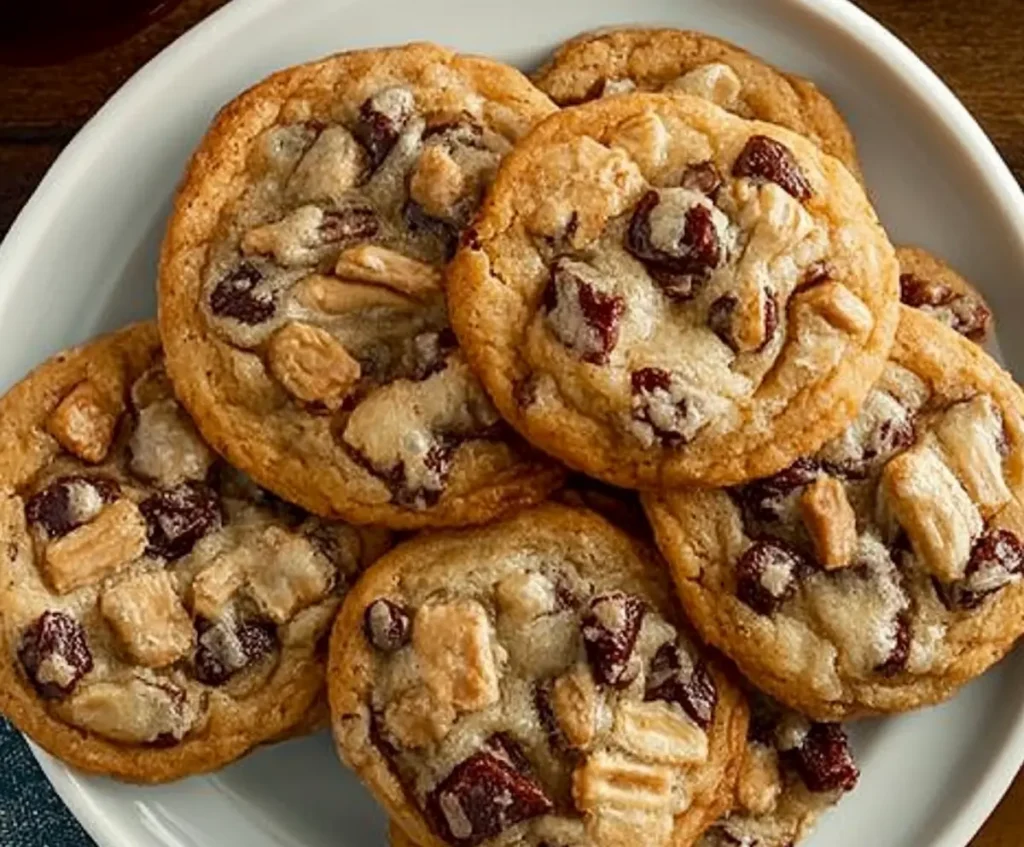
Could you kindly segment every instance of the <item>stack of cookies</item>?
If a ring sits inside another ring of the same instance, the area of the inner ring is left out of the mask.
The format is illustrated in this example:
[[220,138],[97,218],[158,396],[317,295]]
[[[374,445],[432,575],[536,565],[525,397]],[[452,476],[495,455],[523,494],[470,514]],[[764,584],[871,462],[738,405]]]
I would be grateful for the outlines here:
[[562,46],[532,82],[512,67],[423,44],[343,54],[273,75],[222,109],[187,168],[164,243],[159,272],[159,323],[132,326],[49,360],[0,400],[2,568],[0,708],[35,741],[73,766],[131,781],[160,782],[221,767],[256,747],[330,724],[339,753],[393,818],[392,844],[410,847],[792,846],[860,777],[840,721],[936,704],[1000,659],[1024,630],[1024,394],[982,349],[993,317],[979,295],[951,269],[919,248],[894,249],[866,197],[851,135],[834,107],[815,87],[709,35],[671,30],[623,30],[583,35]]

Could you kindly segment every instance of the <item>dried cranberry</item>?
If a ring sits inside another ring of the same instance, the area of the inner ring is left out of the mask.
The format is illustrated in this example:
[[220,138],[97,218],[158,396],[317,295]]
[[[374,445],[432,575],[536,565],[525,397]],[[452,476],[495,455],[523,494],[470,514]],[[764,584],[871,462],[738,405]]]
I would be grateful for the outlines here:
[[674,446],[685,443],[688,439],[690,405],[685,396],[673,396],[671,374],[661,368],[643,368],[631,373],[631,385],[633,417],[648,426],[662,443],[668,446]]
[[367,99],[360,107],[358,121],[354,129],[354,135],[366,149],[373,169],[379,168],[396,143],[402,130],[411,116],[413,103],[411,95],[401,89],[389,89]]
[[553,805],[541,786],[530,776],[521,772],[511,763],[487,750],[481,750],[459,764],[427,796],[427,813],[437,832],[443,839],[458,847],[471,847],[496,836],[519,823],[552,812]]
[[625,300],[620,296],[599,291],[584,279],[571,263],[560,260],[553,266],[551,280],[545,294],[544,303],[548,313],[548,321],[558,339],[587,362],[594,364],[605,364],[618,341],[620,320],[625,312]]
[[859,777],[859,771],[853,759],[846,734],[838,723],[813,723],[799,746],[783,754],[785,758],[797,772],[809,790],[814,792],[835,791],[849,791],[855,786]]
[[553,683],[549,680],[537,684],[534,690],[534,703],[540,723],[547,735],[550,746],[554,749],[561,750],[565,748],[565,743],[551,703],[551,689]]
[[236,674],[277,649],[278,641],[273,625],[261,622],[243,622],[234,627],[223,621],[214,623],[201,618],[196,621],[197,641],[193,662],[196,679],[206,685],[221,686]]
[[411,626],[410,618],[405,609],[389,600],[379,597],[367,606],[364,613],[364,632],[367,639],[376,649],[386,653],[395,652],[409,642]]
[[332,243],[353,241],[370,238],[377,234],[379,227],[378,219],[374,210],[368,207],[358,206],[354,206],[336,210],[324,210],[319,230],[319,236],[323,243]]
[[65,613],[57,611],[46,611],[31,625],[23,631],[18,652],[19,659],[41,697],[48,699],[60,699],[70,694],[81,678],[93,668],[93,660],[85,630],[77,621]]
[[408,200],[403,207],[403,217],[408,228],[412,233],[432,236],[440,242],[444,258],[447,262],[454,256],[459,244],[459,228],[451,222],[428,214],[421,205],[412,200]]
[[811,185],[789,147],[774,139],[763,135],[755,135],[749,139],[733,165],[732,174],[736,177],[745,177],[753,180],[774,182],[798,200],[807,201],[812,195]]
[[646,610],[645,604],[637,597],[620,592],[599,595],[592,600],[588,611],[582,622],[582,632],[586,653],[596,681],[600,684],[621,688],[628,686],[636,677],[639,669],[633,661],[634,650]]
[[795,593],[798,579],[809,567],[805,559],[796,549],[780,539],[767,538],[754,541],[738,560],[735,567],[737,597],[760,614],[770,615],[786,600]]
[[625,247],[636,258],[645,264],[652,277],[670,298],[677,300],[688,300],[694,296],[698,287],[721,261],[721,249],[711,210],[705,205],[695,204],[686,211],[677,243],[668,247],[658,247],[652,241],[651,215],[661,202],[661,196],[657,190],[650,190],[643,196],[634,211],[626,236]]
[[864,435],[861,442],[862,448],[859,456],[855,455],[839,461],[827,461],[824,468],[835,475],[851,479],[863,479],[868,475],[871,464],[881,457],[886,458],[913,445],[916,438],[916,428],[913,419],[909,417],[889,418],[878,421],[870,431]]
[[59,478],[31,497],[25,504],[25,516],[28,523],[40,526],[49,539],[61,537],[96,516],[103,506],[115,501],[121,492],[118,484],[112,479],[96,476],[69,475]]
[[689,166],[682,176],[680,184],[683,188],[702,193],[714,199],[717,195],[723,182],[722,176],[715,165],[710,160]]
[[733,314],[738,304],[737,297],[730,295],[723,295],[712,302],[708,311],[707,322],[708,326],[720,340],[734,351],[738,351],[738,346],[732,335],[732,324]]
[[909,618],[906,612],[898,614],[894,622],[895,632],[893,647],[885,660],[875,668],[876,672],[885,677],[892,677],[897,675],[905,669],[909,655],[911,643],[911,628]]
[[220,527],[222,520],[221,504],[217,493],[204,483],[188,482],[171,489],[155,493],[140,503],[139,508],[147,524],[148,555],[162,557],[172,561],[188,554],[199,540],[208,533]]
[[717,690],[714,680],[703,661],[686,661],[685,667],[677,644],[667,643],[661,646],[652,660],[646,682],[645,701],[659,700],[677,703],[700,727],[707,729],[713,719],[717,698]]
[[923,279],[911,273],[900,274],[901,301],[908,306],[915,307],[946,308],[949,314],[950,326],[959,333],[973,340],[980,340],[986,334],[992,318],[991,312],[981,300],[969,294],[959,294],[947,285],[935,281]]
[[746,514],[754,520],[764,522],[775,522],[781,519],[784,499],[797,490],[813,483],[821,472],[821,466],[816,460],[809,458],[800,458],[788,468],[773,476],[754,481],[732,489],[731,493],[740,504]]
[[263,279],[263,273],[249,262],[243,261],[221,279],[211,293],[209,301],[211,310],[217,316],[233,319],[250,326],[262,323],[270,319],[276,311],[275,294],[270,291],[258,291],[257,286]]
[[935,583],[941,600],[952,610],[967,610],[975,608],[987,597],[1019,578],[1024,567],[1024,546],[1016,535],[1008,529],[991,528],[983,532],[974,543],[964,576],[961,580],[949,584]]

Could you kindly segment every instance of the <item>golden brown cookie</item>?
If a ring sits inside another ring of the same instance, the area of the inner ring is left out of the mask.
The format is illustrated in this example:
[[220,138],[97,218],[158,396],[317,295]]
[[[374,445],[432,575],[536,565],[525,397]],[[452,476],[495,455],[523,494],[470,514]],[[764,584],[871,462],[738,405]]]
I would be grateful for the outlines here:
[[495,184],[447,275],[452,324],[470,363],[502,414],[532,443],[577,469],[624,488],[732,483],[778,471],[843,430],[884,365],[898,318],[898,266],[892,249],[860,187],[842,166],[811,143],[777,126],[739,119],[701,98],[632,93],[561,111],[540,124],[503,163]]
[[0,519],[0,710],[45,750],[79,768],[137,782],[161,782],[219,768],[257,746],[311,727],[323,686],[324,658],[320,647],[349,580],[387,547],[387,533],[327,523],[279,501],[218,460],[173,398],[164,372],[155,323],[136,325],[55,357],[14,387],[0,402]]
[[983,344],[988,340],[994,329],[993,313],[980,292],[948,264],[922,248],[904,246],[896,249],[900,267],[901,301],[905,304],[917,308],[975,342]]
[[660,549],[670,562],[682,602],[703,637],[731,657],[754,684],[786,703],[822,720],[909,710],[943,700],[1002,657],[1024,631],[1024,423],[1024,396],[1011,377],[976,345],[916,310],[904,307],[891,360],[850,428],[813,455],[804,457],[779,474],[728,490],[682,490],[644,496]]
[[745,699],[716,662],[685,633],[663,565],[651,551],[593,513],[552,503],[485,528],[423,536],[398,547],[367,572],[350,594],[332,633],[328,686],[335,740],[340,754],[406,832],[426,847],[510,844],[670,845],[690,843],[728,807],[747,733]]
[[430,44],[347,53],[277,73],[224,107],[194,155],[178,195],[160,263],[160,317],[170,374],[180,397],[211,444],[262,485],[320,515],[403,528],[474,523],[543,498],[558,483],[561,473],[505,428],[459,352],[448,324],[441,270],[500,159],[530,126],[556,108],[516,70],[487,59],[457,55]]
[[778,124],[811,139],[826,152],[842,161],[858,179],[862,179],[852,134],[832,102],[811,82],[798,76],[782,72],[738,46],[705,33],[674,29],[623,28],[584,33],[558,47],[550,61],[534,75],[534,82],[560,106],[575,105],[598,97],[635,91],[679,92],[703,97],[740,116]]

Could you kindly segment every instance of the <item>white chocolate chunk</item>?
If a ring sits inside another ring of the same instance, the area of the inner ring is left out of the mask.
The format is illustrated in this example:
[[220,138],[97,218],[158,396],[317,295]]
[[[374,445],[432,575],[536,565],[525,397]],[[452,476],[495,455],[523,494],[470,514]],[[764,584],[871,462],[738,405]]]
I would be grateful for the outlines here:
[[203,481],[214,460],[214,454],[201,439],[193,423],[174,399],[170,398],[147,405],[138,412],[138,422],[130,440],[132,470],[144,478],[155,481],[166,487],[172,487],[187,480]]
[[881,488],[884,507],[905,530],[922,565],[928,572],[945,581],[955,581],[963,576],[968,562],[973,541],[983,529],[982,517],[970,497],[936,451],[925,444],[919,444],[891,460],[883,470]]
[[149,667],[164,667],[186,656],[191,650],[193,642],[193,625],[175,590],[173,578],[165,571],[156,571],[143,574],[113,586],[100,597],[101,612],[129,655],[138,662]]
[[423,680],[439,702],[465,712],[477,711],[498,702],[499,696],[499,673],[495,662],[490,621],[483,606],[473,600],[459,600],[452,603],[422,606],[417,612],[413,621],[412,642]]
[[617,744],[625,750],[643,760],[677,765],[704,762],[708,756],[708,737],[702,729],[679,710],[662,701],[640,702],[626,700],[620,703],[615,715],[613,736]]
[[1003,461],[998,447],[1002,436],[1003,421],[991,398],[985,395],[978,395],[970,400],[953,405],[940,415],[933,426],[943,457],[973,500],[985,514],[992,514],[1013,497],[1003,476]]
[[139,558],[146,548],[147,535],[145,522],[136,505],[127,499],[121,499],[104,509],[95,519],[47,545],[44,555],[44,568],[52,586],[60,594],[65,594],[75,589],[98,581]]

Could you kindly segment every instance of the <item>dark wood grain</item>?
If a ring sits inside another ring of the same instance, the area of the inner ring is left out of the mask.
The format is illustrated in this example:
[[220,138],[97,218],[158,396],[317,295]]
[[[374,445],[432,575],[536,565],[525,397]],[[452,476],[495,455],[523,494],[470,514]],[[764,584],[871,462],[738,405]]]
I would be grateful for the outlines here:
[[[0,236],[5,232],[39,180],[73,134],[134,71],[184,31],[223,4],[226,0],[185,0],[169,14],[114,47],[49,67],[0,67]],[[859,0],[859,5],[882,22],[913,48],[948,84],[989,133],[1018,179],[1024,182],[1024,0]],[[1024,842],[1024,779],[1021,775],[971,847],[1020,847]]]

